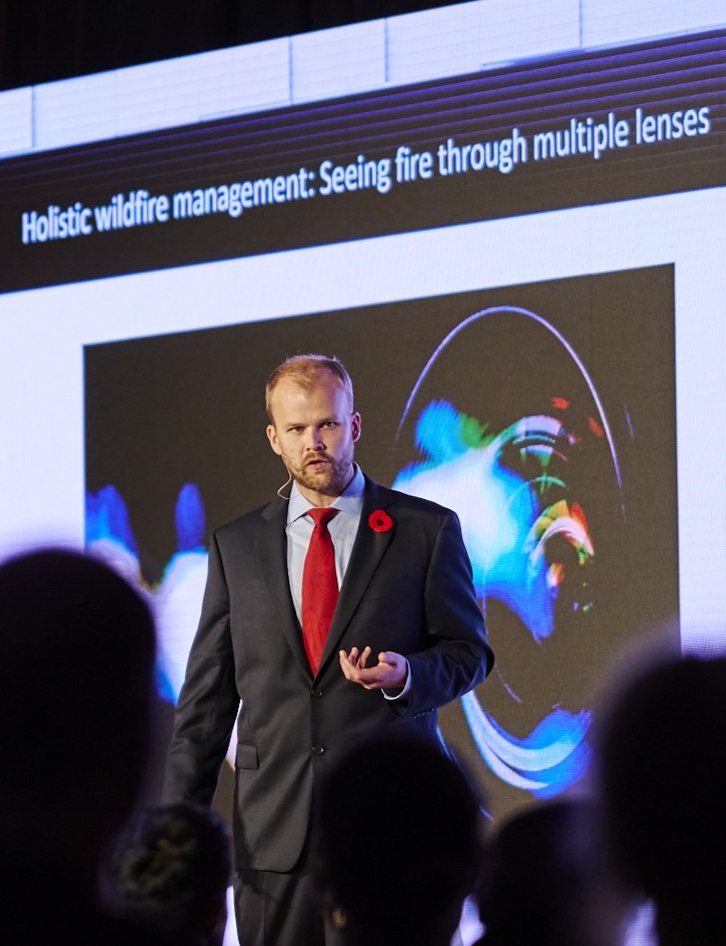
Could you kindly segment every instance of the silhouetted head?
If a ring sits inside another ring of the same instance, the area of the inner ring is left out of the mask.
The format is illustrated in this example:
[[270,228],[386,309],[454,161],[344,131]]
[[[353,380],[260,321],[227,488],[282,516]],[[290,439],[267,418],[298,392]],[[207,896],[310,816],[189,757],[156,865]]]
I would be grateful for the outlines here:
[[723,731],[726,714],[726,658],[703,659],[689,656],[662,659],[644,670],[613,696],[602,720],[599,742],[599,774],[607,825],[615,860],[626,882],[656,903],[659,924],[669,916],[684,928],[709,930],[726,929],[722,900],[726,877],[726,820],[723,813],[726,796],[726,746]]
[[517,811],[497,831],[487,846],[480,901],[480,916],[487,930],[483,942],[487,946],[519,946],[530,943],[547,946],[615,946],[621,937],[629,906],[610,873],[602,841],[600,816],[594,800],[572,797],[531,804]]
[[231,880],[231,843],[226,825],[215,811],[191,803],[181,802],[149,809],[144,812],[132,830],[119,841],[114,858],[115,892],[119,910],[124,917],[159,933],[178,945],[217,946],[222,942],[227,915],[226,892]]
[[0,755],[4,761],[0,818],[4,836],[16,830],[30,846],[33,833],[50,847],[57,840],[57,852],[70,859],[76,851],[78,860],[103,846],[128,816],[139,794],[148,762],[154,696],[155,633],[151,613],[139,594],[113,570],[95,559],[71,550],[47,549],[13,558],[0,565]]
[[320,840],[318,872],[327,907],[345,928],[349,942],[387,942],[448,943],[457,927],[464,898],[474,889],[480,866],[481,842],[481,801],[464,771],[445,754],[438,742],[395,732],[377,733],[352,745],[325,780],[318,801]]

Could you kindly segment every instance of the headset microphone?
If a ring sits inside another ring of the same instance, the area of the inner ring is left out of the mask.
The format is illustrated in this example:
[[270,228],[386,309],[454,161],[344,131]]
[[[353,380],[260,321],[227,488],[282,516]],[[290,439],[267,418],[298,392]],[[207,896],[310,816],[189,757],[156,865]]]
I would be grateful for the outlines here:
[[[282,491],[291,483],[292,479],[292,475],[288,472],[288,478],[285,483],[280,486],[277,491],[277,495],[281,498],[289,501],[289,496],[282,495]],[[286,458],[282,455],[284,460]]]

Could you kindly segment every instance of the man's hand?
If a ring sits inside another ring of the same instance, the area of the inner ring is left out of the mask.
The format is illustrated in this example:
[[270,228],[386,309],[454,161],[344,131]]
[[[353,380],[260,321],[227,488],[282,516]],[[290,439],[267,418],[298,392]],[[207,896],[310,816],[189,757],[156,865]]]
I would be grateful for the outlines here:
[[387,651],[378,653],[378,664],[369,668],[366,665],[371,653],[371,648],[367,645],[361,652],[354,646],[349,653],[344,650],[339,651],[340,664],[344,675],[350,682],[358,683],[366,689],[377,689],[394,690],[403,688],[407,680],[408,670],[406,659],[398,653]]

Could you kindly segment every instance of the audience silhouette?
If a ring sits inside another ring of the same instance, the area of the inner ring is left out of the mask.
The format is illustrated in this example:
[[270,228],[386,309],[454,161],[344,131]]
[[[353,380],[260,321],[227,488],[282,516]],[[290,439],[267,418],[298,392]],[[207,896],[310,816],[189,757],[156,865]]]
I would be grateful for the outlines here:
[[61,549],[45,549],[10,558],[0,566],[0,755],[4,763],[0,785],[0,887],[4,893],[0,927],[2,941],[36,945],[53,939],[82,946],[117,946],[150,942],[143,933],[108,915],[101,897],[100,881],[105,852],[138,803],[147,769],[153,726],[155,641],[152,615],[136,591],[110,568],[83,554]]
[[485,928],[480,946],[616,946],[623,941],[630,917],[631,904],[609,868],[601,834],[601,822],[595,801],[584,797],[565,797],[555,800],[534,803],[517,811],[493,835],[486,846],[480,895],[480,917]]
[[157,932],[176,946],[221,946],[227,921],[227,889],[231,882],[231,843],[226,824],[214,810],[191,803],[181,802],[148,809],[119,841],[112,860],[113,887],[118,913]]
[[407,732],[374,733],[352,745],[331,770],[322,785],[317,804],[320,843],[315,862],[322,906],[330,924],[339,930],[339,941],[350,946],[448,946],[457,928],[465,898],[474,890],[480,866],[482,830],[481,800],[464,770],[449,758],[434,737],[419,738]]
[[598,751],[598,778],[602,795],[606,828],[615,862],[630,890],[654,903],[655,923],[659,946],[709,946],[726,943],[726,917],[723,900],[726,877],[726,819],[723,812],[726,795],[726,744],[723,733],[726,716],[726,657],[667,656],[639,669],[623,687],[612,693],[602,715]]
[[[612,692],[602,710],[596,735],[594,785],[601,803],[581,797],[533,804],[513,814],[484,845],[482,798],[465,772],[433,737],[401,731],[374,732],[354,741],[323,778],[314,809],[320,833],[314,862],[321,907],[335,941],[348,946],[449,946],[458,927],[464,901],[478,889],[484,946],[615,946],[622,942],[630,905],[645,898],[655,905],[658,946],[715,946],[726,942],[726,917],[723,911],[726,775],[722,729],[726,711],[726,657],[668,656],[647,664]],[[155,722],[153,615],[139,593],[112,568],[81,552],[50,548],[15,556],[0,564],[0,755],[4,761],[0,790],[0,873],[4,902],[0,926],[4,940],[37,946],[53,938],[80,946],[142,946],[172,942],[177,946],[222,946],[231,855],[227,828],[215,813],[187,802],[142,810]],[[117,911],[103,898],[102,878],[112,850]],[[613,881],[613,865],[623,886]]]

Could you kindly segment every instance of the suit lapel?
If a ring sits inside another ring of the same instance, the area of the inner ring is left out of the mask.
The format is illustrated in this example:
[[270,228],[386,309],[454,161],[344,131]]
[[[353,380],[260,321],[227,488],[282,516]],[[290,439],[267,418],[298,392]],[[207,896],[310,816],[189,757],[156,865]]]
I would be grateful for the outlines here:
[[[342,586],[340,595],[318,673],[325,669],[330,659],[338,653],[340,641],[358,608],[362,598],[388,547],[395,531],[395,518],[392,528],[385,532],[377,532],[372,529],[368,520],[373,510],[389,508],[395,500],[394,495],[366,478],[366,482],[361,519]],[[366,642],[360,641],[361,647]]]
[[293,653],[310,677],[311,671],[302,642],[301,632],[290,591],[287,561],[286,530],[287,514],[287,503],[282,500],[270,504],[262,513],[265,522],[257,537],[256,545],[261,568],[271,596],[279,615],[279,626]]

